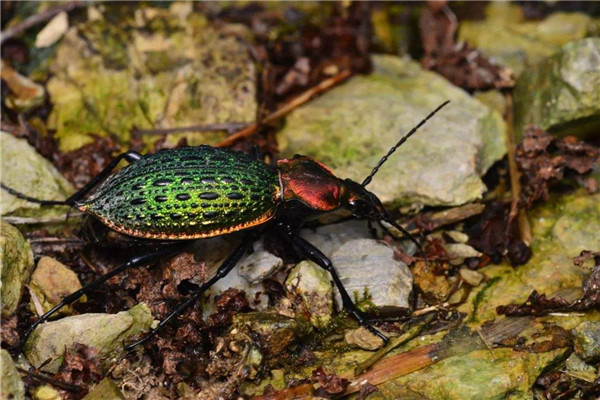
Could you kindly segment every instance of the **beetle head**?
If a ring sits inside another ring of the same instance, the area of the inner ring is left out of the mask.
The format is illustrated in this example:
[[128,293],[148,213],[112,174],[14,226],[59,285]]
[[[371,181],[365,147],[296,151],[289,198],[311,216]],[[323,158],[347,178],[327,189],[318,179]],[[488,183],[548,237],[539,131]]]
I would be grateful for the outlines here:
[[353,215],[360,218],[364,218],[372,220],[380,220],[385,218],[386,212],[381,202],[377,196],[358,183],[349,179],[345,179],[342,183],[341,187],[340,206],[351,211]]

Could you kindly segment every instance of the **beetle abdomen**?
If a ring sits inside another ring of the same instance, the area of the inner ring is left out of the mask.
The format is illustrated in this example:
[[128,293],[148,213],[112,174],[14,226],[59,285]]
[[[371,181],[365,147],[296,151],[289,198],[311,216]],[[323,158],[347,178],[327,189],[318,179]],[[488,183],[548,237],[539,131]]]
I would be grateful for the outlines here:
[[245,154],[206,146],[198,146],[166,150],[147,156],[115,173],[99,186],[92,196],[77,206],[82,210],[96,216],[112,229],[132,236],[157,239],[191,239],[215,236],[261,224],[273,216],[279,196],[279,183],[277,173],[261,161],[252,159]]

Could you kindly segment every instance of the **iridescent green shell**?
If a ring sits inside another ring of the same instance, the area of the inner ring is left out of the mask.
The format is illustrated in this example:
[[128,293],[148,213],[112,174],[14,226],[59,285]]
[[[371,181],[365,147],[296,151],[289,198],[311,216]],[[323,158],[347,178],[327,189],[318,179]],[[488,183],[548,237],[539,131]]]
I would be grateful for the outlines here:
[[112,229],[136,237],[159,239],[191,239],[215,236],[261,224],[273,217],[280,196],[279,179],[276,170],[259,160],[255,160],[244,154],[208,146],[172,148],[145,156],[114,174],[101,184],[91,196],[77,205],[79,209],[95,216]]

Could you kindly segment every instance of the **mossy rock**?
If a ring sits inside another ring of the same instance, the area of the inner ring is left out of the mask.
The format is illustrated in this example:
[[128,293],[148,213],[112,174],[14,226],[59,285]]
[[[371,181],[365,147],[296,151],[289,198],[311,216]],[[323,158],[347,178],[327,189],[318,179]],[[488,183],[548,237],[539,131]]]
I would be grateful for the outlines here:
[[0,251],[1,273],[1,291],[2,317],[6,318],[16,311],[21,295],[23,287],[29,279],[32,270],[34,265],[33,254],[29,244],[17,228],[1,220],[0,231]]
[[[63,177],[49,161],[43,157],[23,139],[19,139],[8,133],[0,132],[0,138],[2,183],[7,186],[31,197],[47,200],[63,200],[71,194],[74,190],[67,180]],[[53,216],[66,214],[67,207],[42,207],[38,204],[17,198],[4,190],[0,190],[0,206],[2,215],[21,216]]]
[[537,66],[527,69],[517,82],[515,89],[515,134],[521,135],[527,125],[534,125],[559,135],[576,135],[581,137],[600,136],[600,38],[587,38],[582,40],[568,43],[561,47],[557,53],[541,62]]
[[[132,129],[171,128],[230,122],[250,123],[255,121],[257,108],[256,97],[256,67],[244,43],[236,36],[226,32],[234,30],[231,26],[217,27],[209,23],[201,14],[192,12],[192,8],[174,4],[168,9],[151,8],[145,5],[133,11],[133,16],[107,13],[105,17],[92,20],[72,27],[58,45],[55,56],[49,63],[52,76],[46,85],[54,107],[49,119],[49,128],[55,129],[62,151],[73,150],[93,140],[88,134],[111,135],[123,144],[128,144]],[[184,135],[189,138],[191,144],[210,143],[223,137],[224,133],[202,134],[192,132],[188,134],[175,134],[168,140],[175,142]],[[152,143],[158,137],[149,135],[147,140]]]

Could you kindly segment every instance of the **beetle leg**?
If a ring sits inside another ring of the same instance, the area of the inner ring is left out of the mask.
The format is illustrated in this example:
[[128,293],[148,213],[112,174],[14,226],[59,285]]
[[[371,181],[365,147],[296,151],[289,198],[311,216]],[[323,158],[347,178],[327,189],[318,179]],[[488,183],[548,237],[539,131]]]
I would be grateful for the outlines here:
[[296,250],[305,257],[329,272],[331,274],[333,281],[339,292],[342,298],[343,307],[352,315],[355,317],[358,322],[372,333],[380,338],[387,344],[389,339],[367,321],[364,316],[351,299],[339,277],[331,261],[316,247],[304,239],[291,232],[288,237]]
[[64,307],[73,303],[87,293],[96,288],[111,278],[124,271],[130,268],[146,264],[153,261],[157,257],[163,257],[171,255],[182,249],[183,245],[180,243],[174,246],[163,247],[155,251],[139,256],[133,258],[111,271],[102,276],[62,299],[60,303],[44,314],[30,326],[23,336],[20,343],[19,348],[22,349],[28,338],[38,325],[46,321],[59,310]]
[[130,164],[138,160],[142,157],[140,153],[130,150],[117,156],[95,177],[84,187],[63,201],[55,200],[44,200],[31,197],[5,185],[0,182],[0,187],[14,196],[18,198],[45,206],[62,205],[74,206],[76,202],[80,200],[104,179],[108,176],[121,160],[126,159]]
[[243,238],[241,242],[236,248],[222,264],[214,275],[207,281],[202,284],[186,301],[181,304],[144,337],[126,346],[125,349],[130,350],[139,345],[146,342],[171,320],[183,313],[186,309],[192,305],[216,282],[227,275],[237,264],[257,237],[256,232],[248,232]]
[[105,178],[110,174],[120,161],[124,159],[130,163],[138,161],[142,156],[142,155],[135,151],[129,150],[129,151],[122,153],[116,157],[95,177],[84,187],[74,194],[67,199],[64,203],[72,204],[80,200]]

